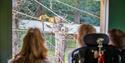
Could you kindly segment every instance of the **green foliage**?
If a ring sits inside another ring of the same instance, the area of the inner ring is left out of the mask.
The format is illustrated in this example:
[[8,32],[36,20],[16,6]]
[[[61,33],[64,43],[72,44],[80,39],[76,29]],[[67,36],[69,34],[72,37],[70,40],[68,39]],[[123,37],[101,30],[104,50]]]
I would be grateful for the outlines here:
[[[60,1],[67,4],[71,5],[71,6],[79,8],[81,10],[86,11],[97,16],[100,16],[100,1],[90,0],[58,0]],[[67,16],[66,18],[71,21],[73,21],[74,15],[74,11],[76,10],[63,4],[58,2],[55,0],[39,0],[40,4],[41,3],[52,10],[59,15],[63,17],[67,15]],[[20,10],[18,11],[25,13],[29,15],[33,15],[37,8],[39,4],[37,3],[33,0],[26,0],[22,1],[22,2],[18,9]],[[97,25],[98,27],[99,23],[99,18],[97,18],[86,13],[82,12],[80,12],[80,22],[85,22],[90,24]],[[47,9],[43,7],[43,10],[40,10],[44,12],[43,13],[48,15],[51,16],[56,16],[51,12],[47,10]],[[19,16],[23,19],[29,19],[28,17],[24,16]],[[51,4],[52,4],[52,8],[51,8]]]
[[[37,8],[38,4],[33,1],[34,0],[22,0],[20,4],[17,8],[17,10],[21,12],[29,15],[33,15]],[[19,19],[31,19],[29,17],[21,15],[18,15]]]
[[71,39],[66,39],[66,44],[65,44],[67,48],[75,48],[76,47],[76,43],[75,40]]

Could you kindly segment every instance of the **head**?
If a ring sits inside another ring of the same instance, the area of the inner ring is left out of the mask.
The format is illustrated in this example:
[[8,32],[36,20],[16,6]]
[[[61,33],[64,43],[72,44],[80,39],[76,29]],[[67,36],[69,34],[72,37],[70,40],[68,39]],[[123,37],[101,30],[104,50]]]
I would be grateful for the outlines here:
[[87,24],[81,24],[76,35],[76,38],[78,43],[80,47],[84,46],[85,44],[83,40],[83,37],[88,34],[95,33],[96,33],[96,29],[91,25]]
[[113,45],[119,48],[122,48],[124,44],[125,47],[124,41],[125,42],[124,38],[125,40],[125,33],[122,31],[118,29],[112,29],[108,31],[110,40],[109,44]]
[[44,45],[45,42],[44,41],[43,35],[40,31],[39,29],[35,28],[30,28],[25,36],[23,40],[23,45],[21,50],[18,55],[19,57],[20,55],[20,58],[16,60],[21,60],[19,59],[23,60],[21,59],[25,60],[24,63],[36,63],[38,58],[40,60],[41,59],[45,59],[47,56],[47,49]]

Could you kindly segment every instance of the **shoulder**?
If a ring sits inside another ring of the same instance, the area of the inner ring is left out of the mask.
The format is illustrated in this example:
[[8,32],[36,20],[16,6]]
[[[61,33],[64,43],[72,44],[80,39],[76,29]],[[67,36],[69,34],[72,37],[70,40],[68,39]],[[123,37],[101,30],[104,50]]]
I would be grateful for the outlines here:
[[19,55],[17,55],[17,56],[12,58],[8,60],[8,63],[15,63],[13,62],[17,61],[23,57]]
[[8,60],[8,63],[13,63],[14,62],[14,58],[12,58]]
[[79,53],[79,49],[81,48],[77,48],[75,49],[71,52],[71,56],[72,58],[75,54]]
[[49,59],[44,59],[40,61],[42,62],[40,63],[50,63]]

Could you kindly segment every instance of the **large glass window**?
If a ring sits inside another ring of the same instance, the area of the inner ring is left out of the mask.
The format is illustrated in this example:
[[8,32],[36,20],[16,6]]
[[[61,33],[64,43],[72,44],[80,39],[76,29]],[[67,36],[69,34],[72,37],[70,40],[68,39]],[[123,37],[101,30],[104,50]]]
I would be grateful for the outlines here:
[[[97,32],[100,32],[100,7],[101,9],[100,2],[102,0],[12,0],[13,5],[12,12],[13,17],[12,24],[12,32],[13,40],[12,38],[13,50],[13,56],[19,52],[22,46],[23,41],[23,37],[24,37],[26,33],[28,28],[32,27],[36,27],[40,29],[43,34],[44,32],[44,36],[46,40],[46,45],[49,50],[49,59],[54,63],[56,63],[55,58],[56,60],[56,51],[58,52],[56,44],[57,44],[56,39],[64,39],[64,43],[65,42],[63,47],[64,49],[62,50],[63,54],[62,60],[66,63],[68,63],[68,56],[71,51],[77,47],[76,41],[74,38],[75,35],[79,26],[81,23],[85,23],[93,25],[96,28]],[[61,37],[66,37],[64,38],[58,38],[56,34],[59,32],[60,32],[64,35]],[[59,28],[60,25],[60,30],[56,30]],[[58,27],[57,25],[59,24],[59,26]]]

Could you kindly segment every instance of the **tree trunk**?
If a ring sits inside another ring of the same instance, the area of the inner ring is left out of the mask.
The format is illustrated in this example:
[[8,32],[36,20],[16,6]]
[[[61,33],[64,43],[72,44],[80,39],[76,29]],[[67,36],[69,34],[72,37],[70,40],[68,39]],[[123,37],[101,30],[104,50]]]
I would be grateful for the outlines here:
[[[74,10],[74,22],[79,24],[80,22],[80,11],[76,10]],[[80,8],[80,0],[76,0],[76,7],[79,8]]]
[[65,41],[64,36],[65,38],[64,34],[56,33],[55,34],[55,40],[56,38],[55,42],[56,46],[55,44],[55,49],[56,61],[58,63],[64,63],[64,52],[65,54],[64,50],[65,48],[64,47],[65,43],[64,45],[65,42],[64,39]]
[[65,36],[64,32],[63,34],[61,30],[62,26],[59,26],[62,24],[56,24],[55,26],[55,30],[57,30],[53,33],[55,33],[55,58],[56,62],[54,63],[64,63],[64,59],[65,47]]
[[[41,5],[38,5],[38,6],[34,14],[35,17],[38,17],[43,14],[43,9]],[[41,2],[41,0],[38,0],[36,1]]]
[[12,27],[12,51],[13,55],[12,53],[13,57],[19,52],[18,43],[19,45],[18,41],[19,43],[18,39],[18,35],[17,31],[18,27],[17,29],[18,25],[17,27],[17,21],[16,23],[17,19],[13,19],[15,18],[13,16]]
[[[17,54],[19,49],[18,48],[18,41],[19,43],[18,38],[17,31],[16,31],[18,28],[18,21],[19,23],[18,18],[18,14],[17,14],[13,12],[12,15],[12,57],[13,57]],[[13,6],[12,9],[17,9],[18,5],[20,5],[19,2],[20,4],[20,0],[13,0],[12,4],[13,2]]]

